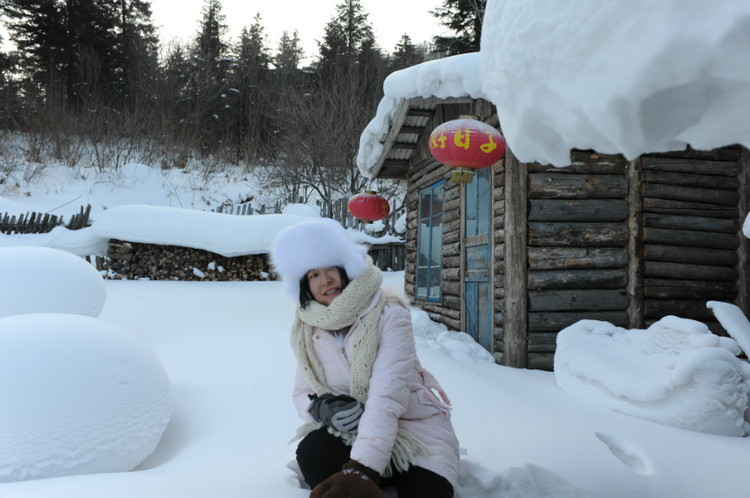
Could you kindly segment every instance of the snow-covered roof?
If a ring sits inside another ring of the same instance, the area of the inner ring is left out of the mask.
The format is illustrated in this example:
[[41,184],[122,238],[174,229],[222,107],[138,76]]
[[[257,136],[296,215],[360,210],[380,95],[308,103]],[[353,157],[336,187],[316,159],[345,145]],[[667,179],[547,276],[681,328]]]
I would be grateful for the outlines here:
[[426,62],[394,72],[387,77],[383,84],[384,96],[377,109],[376,115],[361,133],[357,162],[358,168],[363,175],[369,178],[376,177],[381,163],[382,157],[385,152],[384,142],[390,128],[402,124],[395,122],[399,106],[410,98],[419,97],[425,98],[434,97],[444,99],[456,97],[486,98],[479,77],[479,53],[471,53]]
[[686,2],[682,0],[585,0],[561,3],[551,0],[505,0],[487,3],[481,43],[481,79],[485,93],[496,106],[507,144],[521,161],[568,165],[570,149],[591,149],[604,153],[621,153],[629,160],[647,152],[682,150],[688,145],[704,151],[737,143],[750,148],[750,2],[738,0],[715,2]]
[[384,83],[384,96],[375,116],[362,133],[357,163],[363,176],[376,177],[390,127],[398,126],[393,117],[400,102],[416,96],[445,98],[464,96],[487,99],[497,107],[498,115],[508,146],[521,161],[569,165],[571,149],[591,149],[604,153],[620,153],[630,159],[645,153],[686,149],[686,145],[703,151],[734,144],[750,145],[750,1],[699,2],[636,0],[584,0],[562,5],[552,0],[506,0],[487,3],[480,52],[431,61],[391,74]]

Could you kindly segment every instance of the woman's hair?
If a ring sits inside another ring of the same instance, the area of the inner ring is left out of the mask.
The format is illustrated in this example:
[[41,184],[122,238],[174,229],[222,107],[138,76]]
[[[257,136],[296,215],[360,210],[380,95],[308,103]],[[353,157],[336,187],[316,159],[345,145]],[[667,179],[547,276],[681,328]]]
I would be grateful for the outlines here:
[[[299,286],[300,291],[299,294],[299,299],[301,308],[305,309],[309,302],[315,300],[312,294],[307,277],[307,273],[300,279]],[[345,269],[341,266],[336,266],[340,274],[341,286],[342,291],[350,282],[350,280]]]

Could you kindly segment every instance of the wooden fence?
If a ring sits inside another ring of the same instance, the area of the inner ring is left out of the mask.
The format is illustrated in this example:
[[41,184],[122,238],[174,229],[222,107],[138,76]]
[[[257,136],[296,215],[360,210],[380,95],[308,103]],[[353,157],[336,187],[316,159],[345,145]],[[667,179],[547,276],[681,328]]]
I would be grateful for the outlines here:
[[[237,215],[270,214],[281,213],[281,206],[279,201],[270,207],[262,203],[258,209],[250,202],[238,204],[223,204],[211,210],[213,212]],[[332,218],[340,222],[343,226],[360,230],[364,230],[365,223],[353,217],[348,211],[348,199],[343,198],[333,202],[333,214]],[[383,220],[384,224],[384,228],[381,235],[402,235],[397,233],[394,225],[400,216],[406,212],[406,207],[391,213]]]
[[382,270],[397,271],[403,271],[405,267],[405,243],[398,243],[378,244],[370,246],[369,253],[375,265]]
[[54,215],[47,213],[28,212],[24,214],[14,215],[7,213],[0,214],[0,233],[7,234],[32,234],[47,233],[58,226],[64,226],[71,230],[77,230],[90,225],[89,220],[91,205],[87,205],[86,208],[82,207],[79,213],[71,216],[67,224],[65,224],[63,216]]
[[266,206],[265,204],[261,204],[259,208],[254,208],[251,202],[245,202],[247,203],[235,204],[223,204],[214,209],[210,210],[213,212],[236,215],[270,214],[281,213],[281,208],[280,203],[276,203],[272,206]]

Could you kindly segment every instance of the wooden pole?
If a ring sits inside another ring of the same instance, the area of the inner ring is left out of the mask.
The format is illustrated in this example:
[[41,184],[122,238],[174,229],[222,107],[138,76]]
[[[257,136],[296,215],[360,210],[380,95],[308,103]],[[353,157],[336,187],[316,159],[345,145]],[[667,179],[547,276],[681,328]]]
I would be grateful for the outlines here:
[[503,365],[524,369],[528,363],[528,346],[529,340],[527,311],[528,313],[527,290],[528,275],[527,260],[527,231],[528,165],[520,162],[507,149],[505,163],[505,235],[505,311]]
[[629,328],[644,328],[643,289],[643,199],[642,184],[643,174],[640,164],[640,158],[628,162],[627,174],[628,182],[628,230],[629,234],[627,246],[628,258],[628,272],[627,293],[629,300],[627,309],[629,320]]
[[750,241],[744,234],[742,230],[743,221],[750,213],[750,194],[747,189],[750,188],[750,150],[742,146],[740,151],[739,162],[740,170],[739,177],[740,181],[739,190],[740,194],[739,205],[740,228],[738,236],[740,241],[738,252],[739,262],[738,271],[739,275],[738,296],[738,301],[737,305],[742,309],[746,316],[750,316]]

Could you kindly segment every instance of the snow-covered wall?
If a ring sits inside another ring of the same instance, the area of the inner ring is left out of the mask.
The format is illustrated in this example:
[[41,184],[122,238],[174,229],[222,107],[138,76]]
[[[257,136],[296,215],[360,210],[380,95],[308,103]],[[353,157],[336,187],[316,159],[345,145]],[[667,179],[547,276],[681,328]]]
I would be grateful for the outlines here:
[[564,3],[553,0],[489,0],[485,15],[481,44],[481,78],[484,91],[495,105],[508,145],[521,161],[568,165],[570,149],[591,149],[605,153],[621,153],[631,159],[644,153],[684,149],[688,145],[703,151],[738,143],[750,148],[750,2],[743,0],[724,0],[717,2],[674,0],[582,0]]

